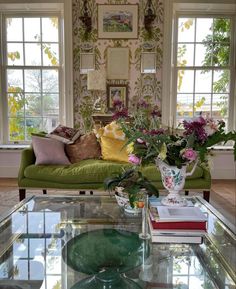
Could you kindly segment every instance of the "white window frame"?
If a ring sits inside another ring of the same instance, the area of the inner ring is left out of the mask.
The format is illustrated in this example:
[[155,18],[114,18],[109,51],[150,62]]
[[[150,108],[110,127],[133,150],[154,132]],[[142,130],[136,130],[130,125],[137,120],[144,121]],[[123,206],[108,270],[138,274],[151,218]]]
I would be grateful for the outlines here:
[[[72,40],[72,0],[52,0],[47,3],[40,3],[39,1],[25,0],[24,3],[19,3],[19,1],[9,0],[6,1],[0,0],[0,15],[19,15],[19,17],[35,13],[39,14],[40,17],[46,15],[54,14],[59,16],[59,18],[61,29],[59,37],[60,53],[59,84],[60,82],[59,93],[59,122],[62,124],[73,127],[74,122],[73,109],[73,63]],[[0,144],[14,144],[14,142],[8,141],[8,127],[6,114],[6,98],[3,93],[1,88],[0,95]],[[4,62],[1,58],[0,73],[0,87],[4,89],[4,82],[5,76],[1,68]],[[0,40],[0,55],[3,55],[4,51],[2,51],[2,42],[6,36],[1,26],[1,30],[0,37],[4,38]],[[20,144],[30,143],[28,142],[17,142]]]
[[164,36],[163,47],[166,47],[163,51],[163,80],[162,103],[162,121],[164,125],[171,126],[176,126],[176,100],[177,96],[176,85],[175,59],[176,55],[177,37],[176,32],[177,22],[176,24],[177,15],[192,15],[195,17],[206,15],[205,16],[209,15],[213,17],[218,16],[224,16],[232,18],[234,21],[234,26],[232,30],[231,40],[231,44],[233,47],[231,56],[232,62],[234,65],[231,75],[231,81],[229,111],[229,130],[236,129],[236,97],[235,72],[236,50],[235,43],[236,39],[235,35],[236,31],[236,5],[234,0],[228,0],[223,4],[219,1],[209,1],[206,3],[202,0],[188,1],[186,2],[182,0],[165,0],[164,3],[165,12],[164,19]]

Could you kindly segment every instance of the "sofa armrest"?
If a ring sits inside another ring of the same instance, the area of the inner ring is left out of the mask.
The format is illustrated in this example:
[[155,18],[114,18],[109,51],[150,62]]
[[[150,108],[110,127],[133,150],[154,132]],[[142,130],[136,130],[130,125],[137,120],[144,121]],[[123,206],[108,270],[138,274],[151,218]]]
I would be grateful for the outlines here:
[[24,177],[24,171],[26,167],[30,165],[35,163],[35,157],[34,152],[32,147],[28,148],[27,148],[23,150],[22,149],[21,157],[21,161],[18,176],[18,184],[20,187],[20,182]]

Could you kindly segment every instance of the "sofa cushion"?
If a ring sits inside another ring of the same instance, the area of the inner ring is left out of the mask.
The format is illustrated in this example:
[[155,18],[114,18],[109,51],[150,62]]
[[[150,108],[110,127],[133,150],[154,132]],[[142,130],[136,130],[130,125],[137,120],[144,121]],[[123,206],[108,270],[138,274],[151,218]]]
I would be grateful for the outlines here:
[[[122,162],[118,162],[99,160],[94,160],[91,159],[87,160],[83,160],[78,163],[67,166],[52,166],[54,165],[47,166],[43,166],[31,165],[26,168],[23,175],[27,178],[36,180],[52,182],[68,184],[91,183],[99,183],[103,184],[104,179],[108,177],[116,174],[121,172],[123,168],[127,168],[131,166],[130,164]],[[142,169],[144,175],[152,181],[155,182],[160,182],[161,178],[159,170],[153,165],[147,166]],[[203,175],[203,170],[201,167],[197,167],[194,174],[187,179],[200,179]]]
[[83,160],[78,163],[67,166],[60,166],[56,165],[44,166],[31,165],[26,168],[24,172],[24,177],[31,179],[35,179],[43,181],[48,181],[52,182],[73,184],[80,183],[102,183],[106,177],[122,172],[122,168],[130,166],[129,164],[120,162],[116,162],[100,160],[95,160],[89,159],[87,160]]
[[69,165],[70,163],[65,153],[64,148],[64,144],[61,142],[57,140],[43,137],[33,136],[32,137],[32,144],[35,156],[36,156],[36,160],[35,164],[37,165],[52,164],[62,165],[61,164],[65,165]]
[[81,134],[79,130],[74,128],[69,127],[61,125],[58,125],[51,133],[47,135],[48,137],[56,139],[65,143],[73,143]]
[[94,133],[89,133],[79,137],[80,138],[76,140],[74,144],[67,144],[65,149],[71,163],[76,163],[82,160],[87,159],[99,159],[101,156],[101,148],[99,143]]

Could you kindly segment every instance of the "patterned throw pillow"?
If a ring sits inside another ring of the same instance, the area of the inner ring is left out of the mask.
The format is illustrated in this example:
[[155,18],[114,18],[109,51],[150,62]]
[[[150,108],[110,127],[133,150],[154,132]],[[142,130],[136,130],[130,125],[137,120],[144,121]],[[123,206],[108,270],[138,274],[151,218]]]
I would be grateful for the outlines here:
[[66,152],[68,156],[71,163],[76,163],[82,160],[87,159],[99,159],[101,156],[101,150],[100,145],[94,133],[89,133],[79,137],[75,142],[74,144],[67,144],[66,147]]
[[74,141],[78,139],[78,138],[81,134],[79,130],[77,129],[72,128],[61,125],[58,125],[51,133],[47,135],[48,137],[56,139],[65,143],[68,144],[74,143]]

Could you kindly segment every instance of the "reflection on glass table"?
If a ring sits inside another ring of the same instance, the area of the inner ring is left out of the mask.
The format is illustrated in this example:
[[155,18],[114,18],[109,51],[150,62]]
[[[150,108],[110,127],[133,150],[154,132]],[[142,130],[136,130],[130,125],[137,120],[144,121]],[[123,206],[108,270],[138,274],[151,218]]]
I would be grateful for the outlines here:
[[[85,196],[75,197],[51,196],[41,196],[28,199],[21,203],[0,221],[0,286],[16,286],[26,289],[69,289],[82,280],[89,278],[90,274],[71,268],[65,261],[66,253],[62,256],[63,249],[74,238],[78,238],[96,230],[114,230],[138,233],[141,231],[141,217],[127,214],[118,207],[114,198],[109,197]],[[200,207],[202,211],[208,213],[208,232],[202,245],[184,244],[166,244],[150,243],[150,256],[146,255],[138,266],[128,271],[121,271],[122,278],[128,278],[142,288],[149,289],[175,288],[182,289],[235,289],[235,258],[235,250],[236,240],[230,224],[208,204],[199,197],[190,198],[195,206]]]

